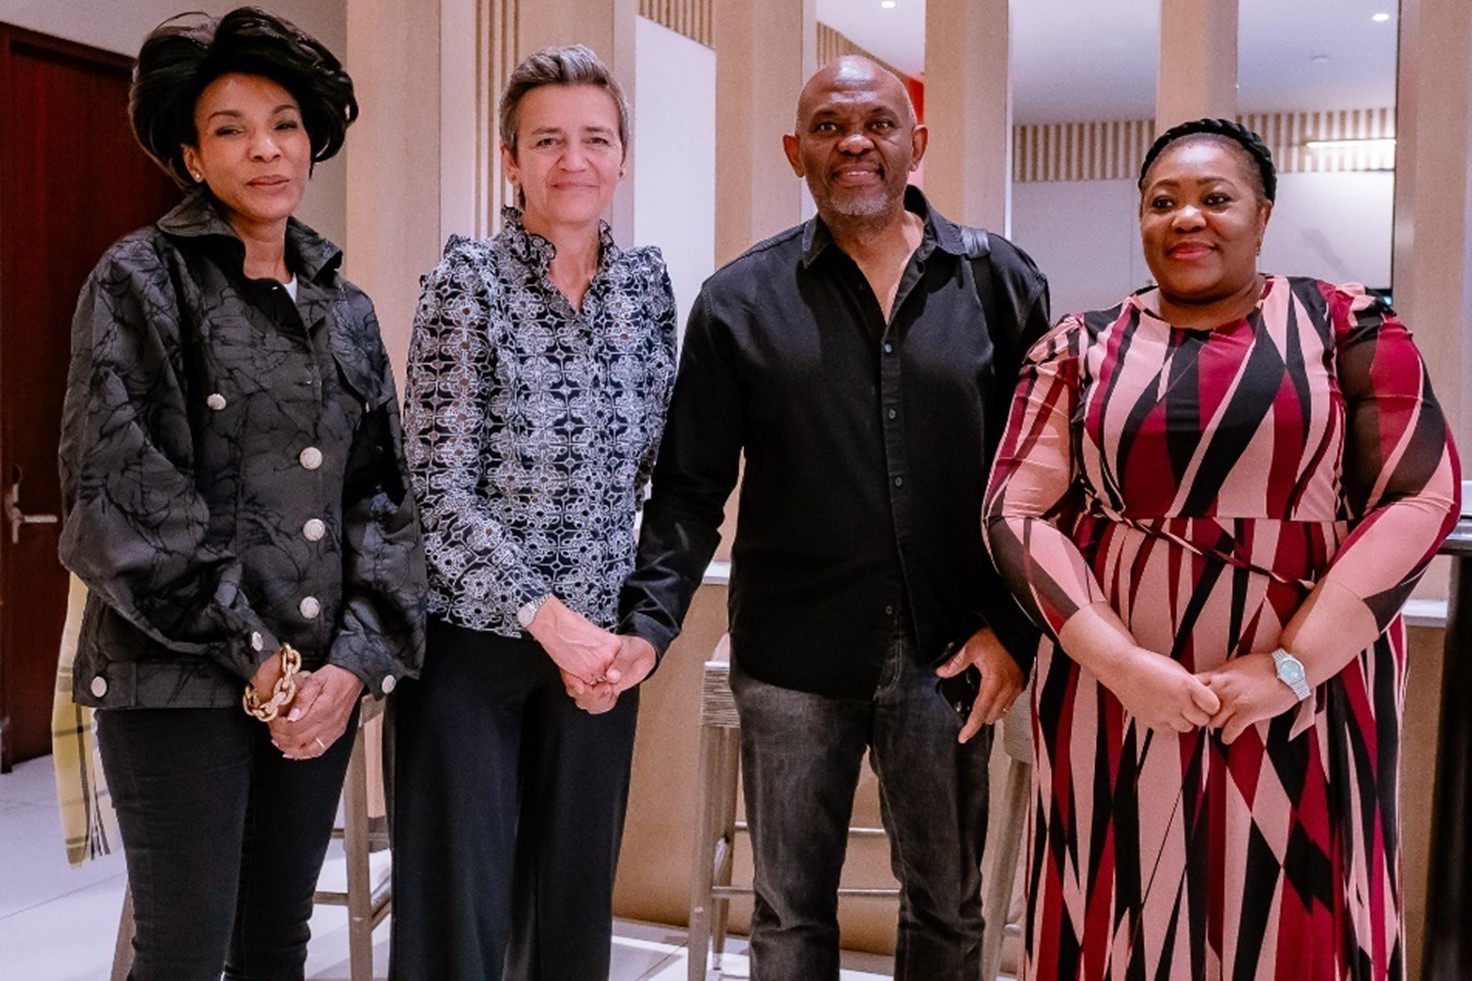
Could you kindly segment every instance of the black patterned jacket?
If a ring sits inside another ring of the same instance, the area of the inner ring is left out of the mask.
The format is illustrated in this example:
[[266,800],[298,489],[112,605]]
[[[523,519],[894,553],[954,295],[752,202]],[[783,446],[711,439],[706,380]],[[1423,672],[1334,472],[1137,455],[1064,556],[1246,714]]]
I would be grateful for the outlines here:
[[352,672],[378,695],[422,663],[425,567],[414,502],[407,483],[393,380],[371,301],[338,274],[341,252],[294,218],[287,230],[287,261],[298,277],[297,302],[275,281],[245,278],[243,245],[204,195],[194,195],[155,224],[120,240],[102,258],[82,291],[73,326],[73,349],[64,408],[60,460],[65,521],[59,555],[90,589],[73,674],[77,702],[104,707],[198,707],[237,705],[243,684],[283,642],[298,648],[308,668],[331,662]]

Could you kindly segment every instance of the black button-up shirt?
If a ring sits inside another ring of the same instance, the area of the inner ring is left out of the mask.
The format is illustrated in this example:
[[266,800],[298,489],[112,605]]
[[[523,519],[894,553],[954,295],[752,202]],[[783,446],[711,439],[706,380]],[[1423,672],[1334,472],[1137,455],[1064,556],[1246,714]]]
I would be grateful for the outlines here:
[[[947,643],[989,623],[1023,666],[1029,665],[1037,637],[996,575],[981,539],[980,518],[983,490],[1023,350],[1047,329],[1047,282],[1026,255],[996,236],[985,260],[969,260],[960,229],[930,209],[922,194],[911,188],[905,206],[925,219],[924,237],[903,274],[888,322],[859,267],[836,245],[822,220],[815,219],[755,246],[707,280],[692,309],[666,434],[644,519],[637,568],[623,590],[624,630],[645,637],[662,653],[674,638],[716,545],[723,507],[745,455],[730,592],[731,651],[744,671],[769,684],[836,696],[871,697],[898,617],[908,608],[920,658],[933,662]],[[987,324],[974,275],[980,269],[1003,322]]]

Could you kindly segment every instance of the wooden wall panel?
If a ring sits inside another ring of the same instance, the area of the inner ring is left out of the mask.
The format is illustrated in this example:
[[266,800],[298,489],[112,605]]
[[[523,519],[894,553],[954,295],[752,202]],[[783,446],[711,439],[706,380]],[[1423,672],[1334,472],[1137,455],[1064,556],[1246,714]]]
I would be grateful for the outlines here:
[[[1123,120],[1019,125],[1014,127],[1014,182],[1031,182],[1135,179],[1142,159],[1156,133],[1153,119]],[[1239,115],[1239,121],[1261,135],[1271,150],[1279,173],[1379,171],[1394,168],[1394,146],[1378,144],[1312,150],[1304,145],[1311,140],[1361,140],[1386,139],[1395,137],[1395,111],[1389,107],[1333,111]]]

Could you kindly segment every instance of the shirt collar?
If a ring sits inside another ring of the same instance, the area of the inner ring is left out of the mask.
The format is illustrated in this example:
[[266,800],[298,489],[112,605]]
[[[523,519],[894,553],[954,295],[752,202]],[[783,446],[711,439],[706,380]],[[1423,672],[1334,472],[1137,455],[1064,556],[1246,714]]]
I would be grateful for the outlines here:
[[[923,260],[936,248],[956,256],[963,256],[967,253],[956,225],[933,209],[920,188],[910,185],[905,190],[904,209],[920,216],[924,222],[921,244],[916,251],[916,257]],[[831,231],[818,215],[805,223],[802,239],[802,261],[804,268],[809,267],[834,241]]]
[[[521,209],[508,205],[502,207],[502,240],[512,257],[540,275],[545,275],[552,260],[556,254],[556,247],[547,239],[525,228]],[[614,242],[609,224],[600,219],[598,232],[600,245],[598,272],[604,272],[618,260],[621,252]]]
[[[240,252],[243,261],[244,244],[219,211],[213,199],[204,191],[196,191],[187,195],[183,201],[158,221],[156,226],[173,237],[223,239]],[[343,255],[339,248],[294,217],[287,220],[286,247],[289,268],[300,277],[316,280],[321,274],[337,269]]]

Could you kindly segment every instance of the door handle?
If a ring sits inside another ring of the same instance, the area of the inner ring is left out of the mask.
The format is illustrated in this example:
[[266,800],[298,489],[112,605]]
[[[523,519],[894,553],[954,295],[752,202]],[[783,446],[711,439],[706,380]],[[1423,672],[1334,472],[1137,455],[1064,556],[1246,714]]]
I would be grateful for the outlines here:
[[55,524],[59,522],[59,516],[54,514],[27,514],[19,507],[20,480],[18,475],[5,495],[5,509],[10,525],[11,539],[12,545],[18,545],[21,526],[31,524]]

